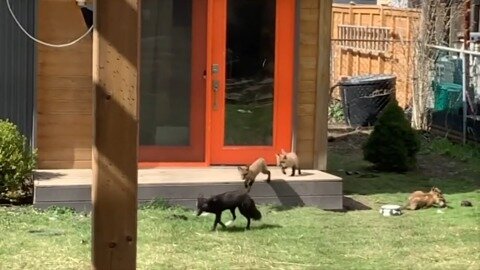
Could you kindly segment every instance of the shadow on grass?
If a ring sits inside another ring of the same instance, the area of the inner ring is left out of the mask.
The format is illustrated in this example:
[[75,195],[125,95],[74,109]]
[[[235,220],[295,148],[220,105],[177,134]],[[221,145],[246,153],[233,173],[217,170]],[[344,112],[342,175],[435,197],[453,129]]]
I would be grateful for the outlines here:
[[324,210],[328,212],[344,213],[352,211],[362,211],[369,210],[373,209],[371,207],[364,204],[349,197],[344,196],[343,199],[343,209],[331,209]]
[[32,229],[28,230],[29,233],[34,234],[40,236],[61,236],[66,234],[66,232],[62,230],[45,229],[41,228],[43,229]]
[[[349,197],[344,196],[343,199],[343,209],[334,209],[336,210],[325,209],[325,211],[332,212],[343,212],[354,211],[369,210],[373,209],[371,207]],[[273,211],[279,212],[283,211],[287,211],[303,206],[295,206],[273,205],[268,205],[269,209],[268,212]]]
[[33,195],[31,195],[27,196],[21,197],[14,201],[11,201],[7,199],[1,198],[0,199],[0,207],[4,207],[21,206],[28,206],[33,204]]
[[297,208],[302,207],[304,206],[296,206],[280,205],[268,205],[269,209],[278,212],[284,211],[288,211]]
[[[250,231],[261,230],[269,229],[282,228],[283,226],[276,224],[263,224],[256,226],[255,225],[253,221],[250,228]],[[233,227],[228,227],[225,229],[221,229],[221,231],[230,232],[232,233],[249,231],[243,226],[231,226]]]
[[140,202],[138,210],[149,210],[147,209],[154,210],[152,209],[165,210],[169,209],[173,210],[177,210],[185,212],[192,212],[192,209],[189,208],[185,206],[177,204],[171,204],[169,201],[162,197],[158,197],[151,200],[144,201]]

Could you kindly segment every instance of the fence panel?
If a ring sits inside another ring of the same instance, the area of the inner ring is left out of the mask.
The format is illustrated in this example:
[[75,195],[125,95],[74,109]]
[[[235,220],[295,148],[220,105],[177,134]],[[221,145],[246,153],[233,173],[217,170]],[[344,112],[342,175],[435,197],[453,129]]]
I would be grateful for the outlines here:
[[396,97],[402,108],[408,105],[413,86],[413,59],[415,30],[420,18],[420,12],[416,9],[401,9],[376,5],[343,5],[335,4],[333,8],[332,21],[332,85],[343,77],[370,74],[392,74],[397,77],[396,86]]

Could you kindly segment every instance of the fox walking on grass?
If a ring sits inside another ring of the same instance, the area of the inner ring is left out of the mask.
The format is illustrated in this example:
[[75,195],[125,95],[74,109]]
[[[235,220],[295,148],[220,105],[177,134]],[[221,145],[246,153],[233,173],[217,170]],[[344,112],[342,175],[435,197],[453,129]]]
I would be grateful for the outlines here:
[[293,168],[290,176],[294,176],[295,174],[295,170],[298,170],[298,174],[301,175],[301,170],[299,166],[299,161],[298,157],[295,152],[291,152],[287,153],[284,149],[281,149],[281,153],[276,155],[277,162],[277,166],[281,166],[282,173],[286,175],[286,173],[285,169],[289,168]]
[[197,216],[201,215],[204,212],[212,213],[215,214],[215,221],[212,230],[215,230],[219,223],[224,229],[226,226],[221,220],[222,212],[227,209],[231,211],[232,217],[232,223],[236,218],[235,211],[238,207],[240,212],[247,220],[247,224],[246,229],[249,231],[251,219],[256,220],[260,220],[262,217],[261,213],[256,207],[254,200],[248,195],[248,191],[242,190],[235,191],[231,191],[216,195],[209,198],[205,198],[201,196],[197,198]]
[[270,182],[271,178],[271,174],[269,170],[268,169],[267,164],[264,158],[258,158],[258,159],[254,161],[251,165],[247,166],[240,166],[239,165],[238,170],[241,176],[241,179],[244,180],[244,185],[245,187],[248,191],[249,192],[252,186],[255,181],[255,179],[260,172],[264,174],[268,175],[267,182]]

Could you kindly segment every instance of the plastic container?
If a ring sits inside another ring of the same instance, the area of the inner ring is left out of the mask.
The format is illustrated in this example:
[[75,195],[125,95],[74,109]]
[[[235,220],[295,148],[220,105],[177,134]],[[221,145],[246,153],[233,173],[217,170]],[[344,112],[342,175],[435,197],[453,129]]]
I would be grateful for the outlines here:
[[396,76],[392,75],[382,74],[374,75],[355,76],[340,82],[339,84],[346,123],[352,127],[361,126],[371,126],[375,124],[378,116],[392,98],[395,98]]
[[462,103],[462,85],[451,83],[441,83],[433,82],[432,85],[433,85],[435,102],[434,103],[434,111],[456,111],[463,106]]

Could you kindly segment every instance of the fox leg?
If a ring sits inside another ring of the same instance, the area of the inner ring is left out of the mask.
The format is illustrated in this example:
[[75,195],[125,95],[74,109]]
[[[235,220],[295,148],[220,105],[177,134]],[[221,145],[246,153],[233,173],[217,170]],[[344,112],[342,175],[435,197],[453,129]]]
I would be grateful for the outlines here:
[[221,213],[216,213],[216,216],[213,228],[212,230],[214,230],[212,231],[216,230],[217,224],[219,224],[224,228],[226,228],[225,224],[222,223],[221,218]]
[[249,230],[250,230],[250,221],[251,221],[250,217],[247,217],[247,224],[246,229]]
[[271,173],[268,169],[264,168],[266,169],[263,169],[262,173],[265,174],[267,174],[268,177],[266,181],[269,182],[270,182],[271,178]]
[[232,216],[232,220],[229,221],[224,225],[228,226],[233,223],[236,219],[235,208],[231,208],[233,209],[230,209]]
[[301,175],[301,169],[298,167],[297,166],[298,174]]
[[251,220],[249,212],[246,206],[245,205],[241,205],[243,206],[239,207],[240,212],[247,220],[247,224],[246,229],[249,230],[250,228],[250,222]]
[[282,166],[281,169],[282,172],[285,176],[286,174],[285,169],[286,168]]
[[247,192],[250,192],[251,188],[255,181],[255,179],[248,179],[250,180],[245,180],[245,187],[247,190]]
[[296,166],[292,166],[292,171],[290,176],[294,176],[295,174]]

